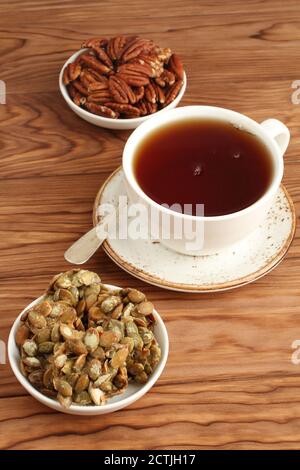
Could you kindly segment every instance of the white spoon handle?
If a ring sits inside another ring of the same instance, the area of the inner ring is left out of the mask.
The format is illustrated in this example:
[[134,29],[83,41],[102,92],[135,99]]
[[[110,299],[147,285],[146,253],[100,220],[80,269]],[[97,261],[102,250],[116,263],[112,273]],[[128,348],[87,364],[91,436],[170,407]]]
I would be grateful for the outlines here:
[[107,237],[99,238],[97,234],[97,227],[94,227],[80,238],[68,248],[64,254],[65,259],[69,262],[73,264],[82,264],[86,262],[97,250],[102,244]]

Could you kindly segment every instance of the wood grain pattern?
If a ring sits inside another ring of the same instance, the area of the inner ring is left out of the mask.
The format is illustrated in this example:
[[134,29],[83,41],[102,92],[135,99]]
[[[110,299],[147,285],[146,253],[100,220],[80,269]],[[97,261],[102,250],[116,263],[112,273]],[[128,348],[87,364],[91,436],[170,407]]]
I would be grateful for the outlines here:
[[[289,126],[292,135],[291,144],[285,157],[286,167],[284,182],[295,202],[297,213],[300,207],[299,165],[300,125],[300,107],[291,103],[292,81],[299,79],[300,7],[298,0],[205,1],[185,0],[128,0],[125,5],[122,0],[77,2],[71,1],[12,0],[1,5],[0,34],[0,78],[7,83],[7,105],[0,105],[1,149],[0,184],[0,310],[0,339],[6,341],[11,324],[20,310],[42,292],[52,274],[69,268],[63,258],[63,251],[92,225],[92,203],[98,189],[108,175],[120,164],[122,148],[130,132],[114,132],[94,127],[76,117],[66,106],[58,91],[58,73],[63,63],[87,36],[100,34],[133,33],[142,34],[176,50],[184,59],[188,77],[188,88],[182,104],[209,104],[232,108],[259,121],[271,117],[279,118]],[[147,395],[130,407],[114,414],[91,418],[62,415],[41,405],[28,395],[15,379],[8,364],[0,366],[0,447],[7,449],[110,449],[125,448],[171,449],[175,448],[258,449],[300,448],[300,368],[291,363],[292,341],[300,338],[299,281],[300,240],[299,231],[284,262],[265,278],[237,290],[220,294],[191,295],[170,292],[146,285],[123,272],[100,251],[85,267],[99,272],[107,283],[135,286],[145,290],[165,320],[170,335],[170,354],[166,368],[158,383]]]

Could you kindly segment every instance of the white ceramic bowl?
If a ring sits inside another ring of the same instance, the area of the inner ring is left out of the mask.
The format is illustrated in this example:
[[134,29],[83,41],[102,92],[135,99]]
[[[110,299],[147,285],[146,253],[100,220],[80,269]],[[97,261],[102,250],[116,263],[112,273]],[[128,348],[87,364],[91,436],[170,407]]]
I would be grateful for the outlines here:
[[[30,384],[20,371],[19,362],[20,357],[18,348],[15,342],[15,336],[17,329],[20,324],[20,319],[23,313],[28,309],[32,307],[44,298],[41,296],[26,307],[20,314],[15,321],[10,332],[8,342],[8,356],[11,367],[17,379],[26,390],[30,394],[40,402],[49,407],[58,411],[70,414],[79,415],[97,415],[110,413],[121,409],[128,406],[146,394],[159,378],[165,366],[167,360],[169,348],[169,341],[167,331],[163,321],[157,311],[153,311],[156,321],[154,328],[154,333],[162,352],[162,355],[159,363],[154,370],[147,383],[143,385],[137,384],[130,384],[123,394],[108,399],[107,403],[101,406],[80,406],[72,404],[70,408],[65,408],[56,400],[45,396]],[[116,286],[107,285],[110,288],[117,289]]]
[[153,114],[137,118],[127,119],[115,119],[107,118],[93,114],[75,104],[70,97],[64,84],[62,79],[64,70],[67,65],[75,60],[85,49],[81,49],[72,55],[65,63],[61,70],[59,77],[59,84],[60,90],[68,106],[81,118],[97,126],[112,129],[116,129],[120,130],[125,129],[133,129],[137,127],[152,116],[160,114],[167,110],[175,108],[177,106],[184,95],[187,83],[186,74],[184,74],[183,86],[175,100],[163,109]]

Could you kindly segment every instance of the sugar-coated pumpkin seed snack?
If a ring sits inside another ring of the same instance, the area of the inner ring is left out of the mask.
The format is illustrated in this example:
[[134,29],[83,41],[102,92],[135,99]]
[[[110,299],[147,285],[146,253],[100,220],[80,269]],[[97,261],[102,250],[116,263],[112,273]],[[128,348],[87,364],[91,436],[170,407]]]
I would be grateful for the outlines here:
[[81,269],[74,269],[55,276],[49,286],[43,300],[22,315],[21,322],[16,334],[15,340],[20,352],[20,369],[29,382],[42,393],[49,397],[57,399],[62,406],[69,407],[73,403],[77,405],[103,405],[108,398],[121,393],[127,388],[129,382],[145,384],[161,358],[161,351],[153,332],[155,320],[153,313],[154,306],[143,293],[135,289],[112,290],[107,288],[96,273]]

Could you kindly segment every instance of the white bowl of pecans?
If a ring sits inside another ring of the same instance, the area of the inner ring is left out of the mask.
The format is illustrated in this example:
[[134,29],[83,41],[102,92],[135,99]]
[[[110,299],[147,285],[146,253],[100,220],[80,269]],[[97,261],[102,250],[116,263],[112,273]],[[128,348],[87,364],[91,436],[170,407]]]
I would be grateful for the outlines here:
[[45,294],[28,305],[18,317],[11,328],[8,343],[8,356],[13,371],[17,379],[31,395],[46,406],[65,413],[80,415],[97,415],[109,413],[124,408],[142,397],[156,382],[163,370],[167,360],[169,345],[167,331],[161,318],[143,293],[135,289],[121,289],[114,286],[102,284],[98,275],[90,271],[76,269],[56,275]]
[[184,94],[187,82],[182,63],[179,57],[168,48],[162,48],[156,45],[153,41],[139,37],[116,36],[110,39],[102,38],[93,38],[84,42],[81,49],[71,56],[64,65],[59,75],[59,84],[61,92],[68,105],[78,116],[91,123],[98,126],[113,129],[134,129],[154,114],[160,113],[167,109],[171,109],[177,106]]

